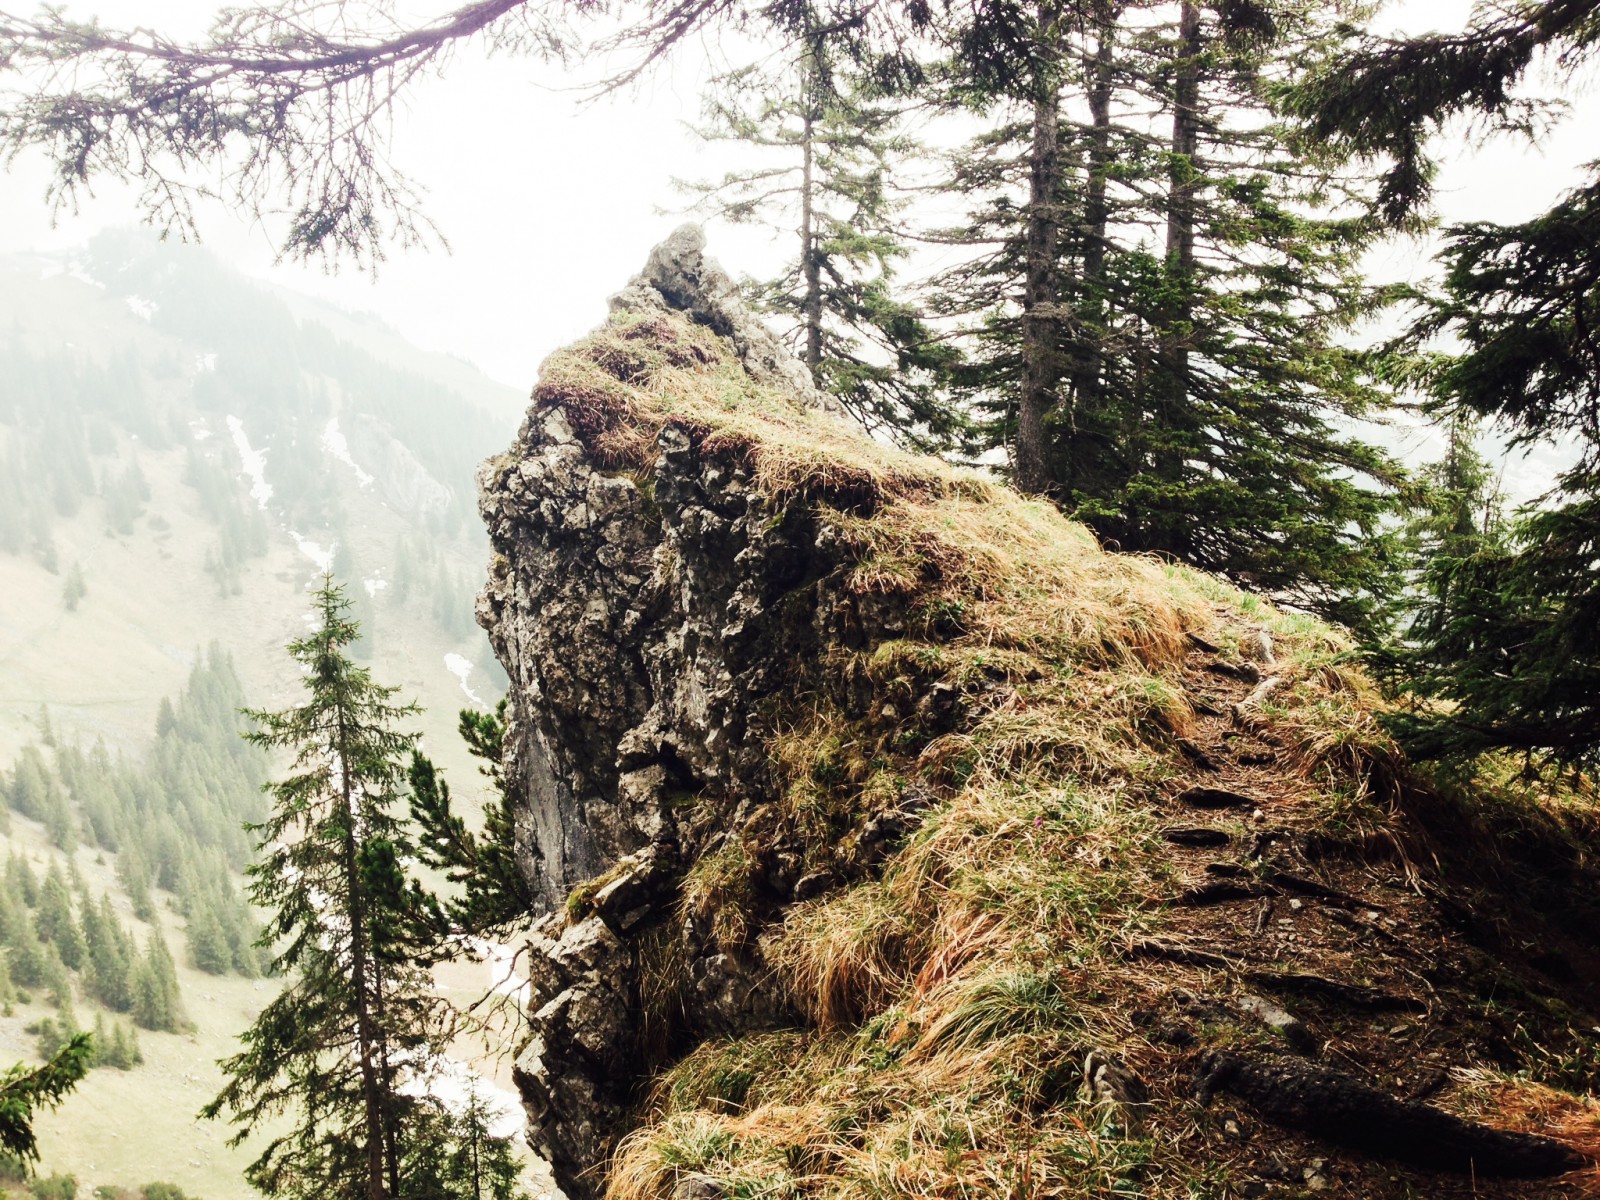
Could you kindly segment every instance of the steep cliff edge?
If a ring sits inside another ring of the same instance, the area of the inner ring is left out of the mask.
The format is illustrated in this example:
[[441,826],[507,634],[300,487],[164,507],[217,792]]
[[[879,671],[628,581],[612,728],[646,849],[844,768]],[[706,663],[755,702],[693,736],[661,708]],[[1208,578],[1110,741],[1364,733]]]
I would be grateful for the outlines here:
[[686,229],[656,251],[598,332],[547,360],[517,444],[480,475],[494,555],[479,610],[513,687],[506,769],[517,799],[521,861],[549,910],[535,933],[529,1035],[516,1070],[533,1132],[572,1197],[1258,1195],[1593,1195],[1600,1117],[1582,1093],[1600,1078],[1600,917],[1593,796],[1538,780],[1427,786],[1401,763],[1374,720],[1379,702],[1338,633],[1186,569],[1102,551],[1082,528],[976,474],[876,445],[829,408]]

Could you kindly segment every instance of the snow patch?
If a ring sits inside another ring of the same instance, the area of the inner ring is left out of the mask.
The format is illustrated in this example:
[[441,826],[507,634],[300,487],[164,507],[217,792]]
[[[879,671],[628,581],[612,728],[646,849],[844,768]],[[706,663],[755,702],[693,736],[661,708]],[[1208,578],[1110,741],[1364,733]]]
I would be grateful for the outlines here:
[[203,427],[202,423],[196,420],[192,420],[188,423],[191,430],[192,436],[195,441],[204,441],[212,435],[209,429]]
[[457,677],[463,691],[473,703],[481,706],[484,702],[470,687],[468,680],[473,668],[471,661],[463,656],[455,653],[447,653],[444,657],[444,663],[448,671]]
[[193,372],[197,374],[209,373],[215,370],[218,356],[216,352],[207,352],[194,355]]
[[355,474],[359,487],[368,488],[373,482],[373,476],[362,469],[352,457],[347,440],[340,428],[337,416],[332,416],[328,421],[322,435],[322,445],[332,456],[349,466]]
[[130,295],[125,298],[125,303],[131,313],[137,317],[147,322],[151,321],[158,310],[158,305],[153,301],[137,295]]
[[332,545],[326,547],[311,539],[304,537],[295,531],[289,530],[290,536],[301,553],[318,568],[319,573],[326,574],[331,570],[334,549]]
[[398,1088],[403,1094],[428,1095],[440,1101],[452,1115],[463,1116],[475,1100],[485,1119],[488,1136],[522,1142],[526,1120],[520,1098],[517,1094],[492,1082],[468,1065],[448,1057],[436,1056]]
[[375,598],[378,592],[387,587],[387,581],[380,579],[364,579],[363,584],[369,596]]
[[252,449],[240,419],[230,414],[226,419],[235,445],[239,452],[244,472],[249,476],[252,482],[250,493],[260,509],[265,510],[274,490],[265,480],[265,452]]

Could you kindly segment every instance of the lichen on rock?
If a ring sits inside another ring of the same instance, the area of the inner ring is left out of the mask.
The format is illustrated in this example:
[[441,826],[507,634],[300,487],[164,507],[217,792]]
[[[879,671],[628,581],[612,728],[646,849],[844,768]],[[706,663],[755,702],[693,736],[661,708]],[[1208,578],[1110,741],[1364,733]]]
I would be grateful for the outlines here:
[[[1417,1087],[1457,1066],[1524,1066],[1482,995],[1521,996],[1517,1027],[1556,1062],[1591,1016],[1584,985],[1600,979],[1594,924],[1562,919],[1519,884],[1525,861],[1508,854],[1484,874],[1457,853],[1484,825],[1469,801],[1418,779],[1381,732],[1379,698],[1340,633],[1195,572],[1147,558],[1111,554],[1049,504],[1020,497],[983,473],[900,452],[868,437],[820,394],[686,229],[659,246],[598,331],[547,359],[516,445],[482,468],[482,509],[495,553],[478,613],[512,682],[505,770],[516,804],[519,858],[546,910],[534,936],[531,1029],[515,1069],[534,1135],[570,1196],[665,1197],[690,1184],[711,1194],[1091,1196],[1134,1185],[1147,1197],[1189,1196],[1197,1179],[1270,1180],[1270,1163],[1325,1150],[1299,1125],[1249,1110],[1248,1087],[1201,1110],[1192,1084],[1198,1055],[1226,1050],[1240,1080],[1272,1051],[1336,1055],[1376,1092]],[[1507,801],[1528,853],[1588,881],[1587,843],[1522,793]],[[1469,915],[1487,895],[1570,969],[1554,983]],[[1139,1120],[1104,1121],[1084,1062],[1111,1063],[1140,1085]],[[1325,1167],[1358,1195],[1401,1196],[1414,1169],[1356,1157]],[[1293,1002],[1296,1037],[1255,1016]],[[1471,1121],[1476,1090],[1447,1096]],[[1258,1131],[1247,1146],[1226,1143],[1243,1121]],[[1182,796],[1234,796],[1227,805],[1188,804]]]

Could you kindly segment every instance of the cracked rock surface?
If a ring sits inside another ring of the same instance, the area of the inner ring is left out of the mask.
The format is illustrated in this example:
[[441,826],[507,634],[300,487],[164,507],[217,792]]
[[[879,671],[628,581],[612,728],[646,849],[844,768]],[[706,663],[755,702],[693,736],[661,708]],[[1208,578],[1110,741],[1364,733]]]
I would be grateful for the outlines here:
[[[630,1062],[640,1054],[638,951],[619,935],[674,919],[676,864],[716,832],[685,828],[686,797],[714,798],[737,824],[769,799],[765,755],[749,721],[764,699],[804,685],[805,665],[826,645],[860,636],[861,608],[832,598],[828,579],[839,567],[826,530],[804,505],[774,510],[736,454],[708,452],[680,425],[660,429],[652,471],[607,470],[588,449],[563,398],[538,392],[512,451],[485,464],[480,473],[481,509],[494,549],[477,613],[512,681],[505,769],[518,805],[518,858],[548,911],[535,937],[531,1038],[515,1069],[535,1138],[570,1196],[589,1194],[583,1173],[599,1161],[630,1104]],[[687,226],[654,251],[644,272],[610,303],[631,315],[680,310],[728,341],[753,382],[787,391],[797,404],[832,410],[782,344],[743,307],[733,281],[703,255],[701,233]],[[709,1030],[759,1027],[783,1016],[754,984],[761,964],[714,950],[689,962],[696,1025]],[[565,908],[574,889],[589,884],[592,916],[569,924]]]

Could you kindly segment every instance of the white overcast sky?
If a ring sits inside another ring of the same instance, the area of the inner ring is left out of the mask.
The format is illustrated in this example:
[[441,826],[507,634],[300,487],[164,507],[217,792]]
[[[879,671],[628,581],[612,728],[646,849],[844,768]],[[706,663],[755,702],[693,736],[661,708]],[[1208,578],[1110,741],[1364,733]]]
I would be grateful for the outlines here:
[[[684,218],[661,208],[682,208],[669,179],[716,176],[724,165],[684,127],[699,115],[698,85],[707,72],[708,49],[691,43],[635,89],[584,105],[576,91],[593,72],[564,75],[534,60],[488,59],[469,48],[441,79],[424,80],[409,93],[395,132],[394,156],[428,191],[428,208],[450,241],[451,251],[395,253],[375,280],[348,270],[331,277],[314,267],[273,266],[273,232],[218,207],[203,214],[201,236],[215,252],[247,271],[355,310],[374,313],[414,342],[466,358],[508,385],[528,388],[545,353],[598,323],[606,298],[636,270],[650,246]],[[1448,218],[1519,219],[1540,210],[1558,190],[1577,181],[1579,165],[1597,155],[1593,134],[1600,111],[1592,96],[1572,95],[1577,112],[1536,149],[1506,138],[1475,148],[1460,137],[1440,186],[1440,208]],[[82,243],[100,228],[137,222],[128,192],[107,183],[78,216],[64,215],[53,228],[42,201],[45,179],[37,163],[23,161],[0,179],[0,250],[63,248]],[[213,5],[206,0],[75,0],[72,14],[158,29],[202,27]],[[1457,0],[1406,0],[1391,6],[1378,22],[1383,29],[1411,32],[1462,27],[1472,7]],[[777,252],[765,233],[719,228],[712,230],[712,252],[735,272],[764,270]],[[1426,271],[1426,253],[1403,244],[1381,255],[1384,272],[1415,277]]]

